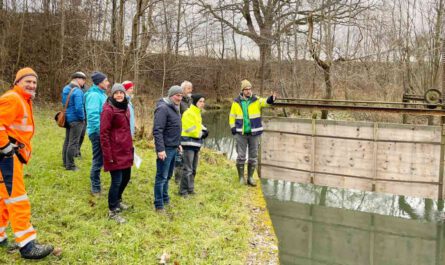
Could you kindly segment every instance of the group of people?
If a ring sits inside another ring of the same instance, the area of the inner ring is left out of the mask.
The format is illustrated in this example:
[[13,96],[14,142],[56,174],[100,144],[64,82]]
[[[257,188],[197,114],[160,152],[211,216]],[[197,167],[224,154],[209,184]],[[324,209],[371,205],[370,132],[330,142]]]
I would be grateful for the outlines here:
[[[131,207],[122,201],[122,195],[130,179],[134,156],[133,138],[135,131],[134,109],[131,101],[134,85],[131,81],[113,84],[108,97],[110,83],[106,75],[100,72],[95,72],[90,76],[93,84],[90,88],[86,87],[87,76],[82,71],[72,74],[70,83],[62,89],[62,103],[65,109],[66,129],[62,155],[63,166],[66,170],[78,171],[74,158],[79,156],[83,137],[87,133],[92,145],[93,158],[90,174],[92,195],[100,195],[102,191],[100,177],[101,168],[110,173],[111,183],[108,195],[109,218],[119,223],[126,221],[119,213]],[[30,221],[31,215],[30,204],[23,181],[23,165],[28,163],[32,150],[30,142],[34,132],[34,120],[32,110],[32,100],[35,96],[37,85],[37,74],[31,67],[18,70],[12,88],[0,97],[0,246],[7,246],[6,229],[9,221],[14,232],[16,244],[20,249],[21,257],[29,259],[40,259],[50,254],[54,250],[52,245],[37,244],[36,233]],[[176,163],[179,168],[179,195],[186,197],[195,194],[194,184],[198,163],[200,149],[209,132],[202,122],[202,114],[205,104],[205,97],[200,94],[191,94],[193,87],[189,81],[185,81],[179,86],[172,86],[168,91],[167,96],[157,102],[154,112],[153,134],[156,154],[156,174],[154,186],[154,204],[156,212],[164,212],[170,202],[169,185]],[[241,83],[241,92],[232,105],[229,118],[229,123],[236,140],[238,157],[236,163],[240,182],[244,183],[244,165],[246,161],[246,151],[248,150],[248,171],[246,184],[254,186],[253,173],[256,169],[259,138],[263,130],[261,123],[261,108],[273,103],[276,97],[275,92],[267,99],[257,97],[251,92],[252,84],[244,79]],[[178,165],[177,160],[182,160],[182,164]]]
[[122,83],[116,83],[112,86],[109,97],[107,94],[110,84],[106,75],[101,72],[95,72],[90,76],[93,84],[90,88],[85,88],[87,76],[82,72],[77,72],[72,74],[70,83],[62,89],[62,103],[65,107],[66,119],[66,131],[62,154],[63,164],[66,170],[78,171],[78,167],[75,164],[75,157],[80,155],[80,147],[82,143],[83,136],[87,133],[92,145],[93,158],[90,172],[91,188],[92,195],[99,196],[102,192],[101,180],[100,175],[102,167],[111,174],[111,183],[108,194],[109,218],[123,224],[126,220],[118,214],[123,210],[131,207],[122,201],[122,195],[130,179],[134,156],[133,140],[135,129],[134,109],[131,100],[133,95],[134,85],[130,80]]

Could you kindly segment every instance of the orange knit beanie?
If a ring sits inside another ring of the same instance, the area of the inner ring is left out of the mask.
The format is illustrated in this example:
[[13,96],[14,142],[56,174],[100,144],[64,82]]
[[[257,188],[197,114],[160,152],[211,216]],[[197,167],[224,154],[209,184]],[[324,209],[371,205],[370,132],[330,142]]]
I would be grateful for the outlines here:
[[37,79],[37,75],[36,73],[32,68],[28,67],[20,69],[17,73],[14,82],[14,84],[16,84],[23,78],[27,76],[35,76]]

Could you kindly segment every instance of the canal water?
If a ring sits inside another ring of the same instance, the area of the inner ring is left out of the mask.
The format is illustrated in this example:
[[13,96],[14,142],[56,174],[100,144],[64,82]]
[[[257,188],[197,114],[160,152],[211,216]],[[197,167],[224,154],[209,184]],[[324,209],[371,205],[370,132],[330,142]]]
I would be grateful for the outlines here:
[[[280,264],[299,265],[436,265],[445,265],[445,247],[444,208],[443,201],[350,190],[322,187],[314,185],[300,184],[284,181],[269,180],[264,176],[262,186],[271,218],[279,242]],[[223,152],[230,159],[236,158],[235,144],[228,125],[228,110],[224,111],[209,111],[205,113],[203,121],[211,133],[204,144],[208,147]]]

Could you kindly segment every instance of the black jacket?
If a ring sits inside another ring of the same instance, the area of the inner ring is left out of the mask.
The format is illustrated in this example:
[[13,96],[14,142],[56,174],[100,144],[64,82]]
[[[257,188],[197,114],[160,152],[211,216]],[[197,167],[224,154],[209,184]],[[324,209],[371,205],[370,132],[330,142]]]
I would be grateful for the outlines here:
[[192,102],[192,101],[191,97],[185,96],[183,96],[183,97],[180,104],[180,111],[181,115],[191,106]]
[[156,148],[156,152],[166,151],[165,150],[166,147],[178,147],[180,144],[181,131],[182,131],[181,115],[179,112],[179,106],[174,106],[174,104],[166,101],[168,100],[161,98],[158,102],[154,113],[154,117],[153,134]]

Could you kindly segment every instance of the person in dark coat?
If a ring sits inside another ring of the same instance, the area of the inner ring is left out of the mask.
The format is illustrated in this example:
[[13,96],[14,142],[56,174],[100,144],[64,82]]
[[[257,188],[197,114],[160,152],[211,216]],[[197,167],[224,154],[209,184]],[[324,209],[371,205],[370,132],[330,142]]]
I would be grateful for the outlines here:
[[156,167],[157,169],[154,188],[154,204],[157,212],[163,212],[165,206],[169,204],[168,185],[170,179],[173,173],[175,156],[178,150],[182,153],[182,149],[180,145],[181,129],[181,116],[179,107],[182,97],[182,88],[179,86],[172,86],[168,91],[168,96],[159,100],[156,107],[154,115],[154,120],[153,133],[157,155]]
[[100,122],[100,140],[103,157],[104,167],[105,171],[109,171],[111,176],[111,183],[108,196],[109,218],[114,220],[119,223],[124,223],[126,220],[119,215],[120,212],[129,207],[123,207],[122,199],[122,195],[130,179],[134,156],[134,152],[130,126],[130,113],[124,87],[121,84],[117,83],[112,86],[111,95],[107,100],[103,107]]

